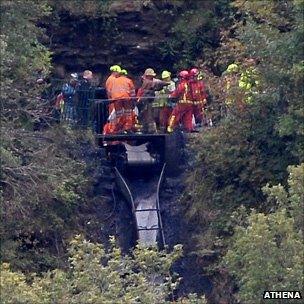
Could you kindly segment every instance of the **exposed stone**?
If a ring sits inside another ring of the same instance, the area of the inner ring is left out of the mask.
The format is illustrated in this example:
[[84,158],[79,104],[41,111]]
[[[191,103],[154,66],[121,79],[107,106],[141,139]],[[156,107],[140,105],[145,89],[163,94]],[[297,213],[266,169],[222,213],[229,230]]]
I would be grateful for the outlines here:
[[[148,67],[152,66],[158,72],[164,67],[172,67],[172,63],[164,61],[159,51],[158,47],[167,39],[170,34],[170,30],[179,14],[172,15],[163,9],[173,8],[170,1],[123,1],[119,0],[112,3],[109,8],[109,12],[113,17],[110,26],[105,25],[103,17],[71,15],[68,11],[57,11],[46,20],[44,22],[42,26],[46,28],[46,33],[49,38],[48,44],[44,36],[43,40],[50,48],[53,53],[53,60],[56,65],[60,65],[65,67],[67,71],[75,71],[79,72],[85,69],[90,69],[96,73],[107,74],[109,66],[113,64],[120,64],[132,74],[140,74]],[[182,2],[176,2],[175,7],[182,6]],[[106,36],[110,34],[110,39]]]

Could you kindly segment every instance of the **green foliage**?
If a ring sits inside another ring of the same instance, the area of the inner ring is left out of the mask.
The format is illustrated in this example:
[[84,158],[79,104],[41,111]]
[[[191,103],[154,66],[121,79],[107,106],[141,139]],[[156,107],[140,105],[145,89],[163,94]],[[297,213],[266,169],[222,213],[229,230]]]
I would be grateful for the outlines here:
[[263,192],[267,195],[267,200],[272,206],[275,202],[275,206],[278,208],[286,209],[289,215],[293,218],[295,226],[295,231],[304,231],[303,222],[304,196],[304,163],[298,166],[292,166],[288,167],[289,178],[288,179],[288,190],[287,192],[281,184],[275,186],[271,186],[268,184],[263,188]]
[[[114,13],[111,12],[110,8],[111,4],[115,3],[115,0],[98,0],[94,1],[90,0],[66,0],[64,1],[48,0],[49,4],[53,9],[52,20],[52,27],[54,28],[63,26],[60,23],[60,15],[63,11],[67,11],[72,16],[80,20],[78,26],[85,26],[88,30],[89,39],[104,41],[104,47],[114,49],[115,41],[121,38],[118,30],[116,17]],[[71,36],[75,35],[75,32],[82,29],[77,28],[77,24],[72,24]],[[92,44],[92,41],[88,42]]]
[[[260,189],[269,180],[276,182],[283,181],[285,177],[284,169],[293,161],[297,161],[287,152],[281,153],[286,150],[287,143],[283,142],[274,130],[274,123],[271,119],[272,109],[266,105],[258,110],[252,108],[250,112],[246,112],[221,122],[221,125],[199,136],[191,142],[191,146],[196,151],[195,170],[189,174],[187,195],[184,199],[188,207],[188,217],[192,220],[201,222],[197,229],[205,231],[208,226],[214,233],[223,232],[228,232],[226,226],[230,213],[242,203],[249,207],[270,208],[262,204],[263,195]],[[205,241],[201,239],[201,246],[206,246]]]
[[236,276],[240,289],[238,293],[240,300],[246,303],[262,303],[261,296],[264,290],[303,290],[303,268],[304,264],[303,259],[304,248],[303,241],[303,225],[302,218],[304,191],[303,185],[304,175],[304,163],[299,166],[289,168],[290,173],[288,182],[289,188],[287,192],[281,185],[270,187],[268,186],[264,187],[264,192],[268,194],[268,200],[271,201],[275,198],[276,210],[268,214],[258,213],[254,211],[248,216],[246,225],[236,226],[232,242],[230,242],[229,248],[224,260],[230,272]]
[[24,274],[16,272],[11,272],[9,264],[3,263],[1,266],[1,276],[0,280],[1,292],[1,302],[6,304],[21,303],[27,304],[42,303],[40,304],[48,303],[47,299],[48,295],[47,293],[42,291],[40,287],[35,284],[29,285],[26,278]]
[[32,74],[41,69],[47,71],[50,66],[50,53],[43,45],[39,43],[38,39],[42,32],[35,24],[40,18],[49,14],[51,9],[47,6],[47,1],[26,1],[18,0],[16,1],[7,1],[1,2],[1,60],[1,70],[4,76],[3,82],[4,90],[11,82],[19,81],[28,82],[29,78],[32,79]]
[[[78,232],[87,231],[91,229],[83,224],[89,221],[96,222],[96,211],[94,206],[105,208],[104,198],[99,198],[97,205],[92,194],[93,178],[87,173],[89,166],[85,163],[81,145],[93,147],[89,132],[74,131],[66,127],[53,127],[49,125],[51,113],[47,109],[50,105],[38,97],[46,86],[36,85],[36,78],[43,76],[47,76],[50,65],[50,52],[39,42],[43,34],[43,30],[36,25],[43,18],[49,16],[51,10],[47,1],[28,0],[30,1],[1,1],[1,11],[2,29],[0,38],[1,48],[1,95],[2,99],[1,108],[1,197],[2,195],[0,233],[2,242],[1,259],[10,263],[14,269],[20,269],[27,272],[33,270],[40,272],[64,264],[64,255],[65,239]],[[48,126],[46,130],[36,130],[42,127]],[[96,171],[99,167],[95,165]]]
[[49,4],[57,10],[64,10],[68,11],[73,15],[79,16],[83,15],[95,17],[105,16],[109,16],[109,7],[111,3],[115,2],[115,0],[93,0],[95,1],[89,0],[67,0],[63,1],[49,0]]
[[[65,239],[80,231],[89,231],[96,228],[94,223],[100,221],[102,217],[96,212],[96,208],[104,209],[103,214],[107,218],[106,204],[103,197],[99,197],[97,203],[93,193],[93,185],[96,181],[89,173],[89,166],[95,166],[94,172],[100,167],[94,163],[94,158],[87,165],[81,155],[81,144],[88,146],[93,144],[86,139],[89,134],[73,131],[68,128],[60,127],[41,132],[24,132],[20,138],[18,134],[14,134],[15,138],[13,154],[21,158],[20,162],[3,162],[2,169],[3,197],[2,208],[2,219],[0,227],[1,238],[3,243],[2,250],[2,260],[10,262],[13,267],[26,271],[34,270],[39,271],[54,267],[64,262],[63,250]],[[100,222],[98,228],[102,227],[104,223]],[[89,220],[91,225],[85,225]],[[90,232],[91,236],[96,233]]]
[[219,28],[223,22],[223,16],[227,17],[229,9],[228,1],[227,0],[213,2],[209,1],[186,1],[180,6],[174,6],[173,9],[164,11],[160,14],[159,19],[175,16],[177,16],[170,31],[170,36],[158,47],[163,58],[170,62],[174,62],[174,69],[181,69],[189,67],[194,64],[198,57],[203,56],[206,61],[212,60],[211,50],[219,43]]
[[[260,89],[253,95],[254,102],[251,106],[231,107],[229,115],[225,114],[224,76],[207,78],[207,85],[212,84],[211,90],[213,101],[208,108],[216,121],[215,127],[190,140],[189,145],[194,156],[193,169],[188,175],[187,188],[182,199],[188,208],[187,217],[190,224],[195,227],[190,243],[192,249],[202,256],[210,251],[223,253],[228,246],[230,250],[227,256],[231,273],[235,275],[240,292],[239,297],[245,303],[257,303],[265,289],[300,289],[303,249],[302,242],[303,220],[302,216],[303,204],[295,204],[296,200],[303,202],[303,194],[301,187],[303,166],[291,169],[292,178],[287,181],[286,169],[291,165],[302,163],[304,159],[303,114],[303,1],[240,1],[232,2],[233,9],[238,9],[233,27],[222,32],[221,46],[217,51],[216,66],[224,72],[228,65],[236,62],[243,69],[244,59],[249,57],[257,59],[256,68],[260,76]],[[230,281],[230,286],[223,286],[221,282],[215,282],[215,289],[232,289],[233,281],[226,273],[218,259],[210,268],[212,275],[221,277],[223,281]],[[233,234],[235,225],[237,228],[234,246],[227,237]],[[284,189],[289,183],[296,183],[297,187],[290,187],[288,194]],[[268,186],[261,190],[268,182],[270,185],[281,184],[273,187]],[[248,216],[249,209],[253,209],[252,214]],[[282,206],[278,210],[278,201]],[[266,203],[265,194],[269,195]]]
[[[201,246],[206,246],[204,236],[209,234],[205,231],[209,229],[215,233],[230,233],[229,218],[232,211],[242,204],[262,210],[269,210],[273,207],[264,204],[263,194],[260,189],[268,180],[272,183],[285,182],[286,178],[286,169],[288,165],[300,163],[303,159],[303,108],[302,104],[303,94],[300,82],[302,78],[301,65],[303,58],[299,51],[303,42],[300,37],[302,22],[299,15],[301,10],[297,4],[289,5],[282,11],[280,1],[253,2],[245,1],[246,5],[241,5],[244,1],[237,1],[233,4],[245,15],[243,22],[235,24],[234,29],[238,36],[230,39],[226,37],[222,42],[223,60],[229,57],[227,53],[237,61],[241,61],[240,54],[259,58],[260,63],[256,67],[261,76],[260,89],[254,96],[254,104],[241,109],[236,108],[213,129],[206,132],[191,143],[197,156],[194,166],[195,170],[189,175],[187,196],[185,198],[189,207],[188,215],[191,220],[203,221],[197,228]],[[224,84],[221,77],[217,82],[219,98],[214,102],[223,108],[223,94],[220,90],[220,86]],[[288,18],[290,10],[294,12],[294,19]],[[266,12],[271,12],[268,20]],[[291,71],[295,65],[295,72]]]
[[[262,1],[254,2],[246,1],[246,5],[242,6],[240,1],[236,1],[235,3],[242,13],[246,15],[246,25],[238,29],[239,38],[246,47],[249,54],[260,59],[259,69],[264,78],[264,89],[265,97],[260,96],[264,103],[269,100],[277,100],[273,103],[273,107],[277,109],[277,119],[275,128],[285,140],[289,141],[289,145],[288,149],[302,161],[304,158],[303,150],[304,129],[303,92],[302,88],[303,78],[303,58],[304,34],[303,17],[304,5],[303,1]],[[259,48],[262,43],[263,48]]]
[[[175,246],[172,253],[158,252],[156,248],[147,248],[138,245],[131,256],[123,256],[114,239],[111,239],[111,247],[107,252],[102,245],[91,243],[79,235],[70,242],[69,255],[70,267],[68,271],[55,270],[47,273],[41,278],[33,276],[31,285],[26,282],[24,275],[12,272],[7,264],[2,264],[1,279],[2,301],[6,304],[12,303],[16,304],[21,303],[68,303],[72,304],[103,303],[113,304],[122,303],[143,303],[147,304],[162,303],[169,303],[167,297],[172,293],[178,282],[177,277],[174,281],[170,273],[170,266],[182,255],[181,246]],[[189,299],[183,299],[183,303],[204,304],[206,300],[190,294]]]

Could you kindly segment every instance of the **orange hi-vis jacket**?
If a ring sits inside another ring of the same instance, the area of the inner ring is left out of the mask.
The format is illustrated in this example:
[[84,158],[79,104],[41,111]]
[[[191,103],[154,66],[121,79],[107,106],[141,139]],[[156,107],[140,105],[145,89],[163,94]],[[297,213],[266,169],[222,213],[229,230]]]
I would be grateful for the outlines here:
[[117,100],[120,99],[128,99],[135,96],[135,87],[132,80],[127,77],[123,76],[119,76],[121,77],[116,78],[112,81],[111,82],[110,89],[111,99]]
[[105,85],[108,97],[109,99],[113,98],[111,96],[111,92],[113,84],[113,83],[116,79],[118,77],[115,77],[115,76],[111,74],[106,81],[106,84]]

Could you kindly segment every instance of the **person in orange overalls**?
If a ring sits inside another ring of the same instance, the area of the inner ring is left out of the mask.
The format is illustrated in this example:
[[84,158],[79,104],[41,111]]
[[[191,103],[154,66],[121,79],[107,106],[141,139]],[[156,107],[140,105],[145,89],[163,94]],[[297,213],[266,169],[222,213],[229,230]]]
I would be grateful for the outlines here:
[[203,81],[198,79],[199,73],[200,73],[198,69],[196,68],[192,68],[189,72],[190,79],[189,82],[190,89],[193,103],[193,114],[195,119],[195,123],[199,125],[200,123],[201,125],[204,118],[204,117],[207,95],[205,85]]
[[180,82],[174,92],[169,95],[170,98],[178,98],[178,103],[174,108],[169,120],[169,122],[167,130],[169,133],[173,132],[175,127],[180,124],[184,130],[188,132],[193,132],[192,114],[193,116],[193,106],[192,97],[189,85],[189,71],[184,70],[179,73]]
[[[121,69],[122,68],[118,65],[114,65],[110,67],[111,74],[110,75],[107,79],[105,85],[106,90],[108,99],[110,100],[112,99],[111,92],[113,84],[116,78],[120,77]],[[114,109],[114,103],[110,101],[108,109],[109,111],[109,115],[111,115],[111,114]]]
[[114,79],[111,84],[111,91],[110,89],[111,98],[114,102],[115,117],[114,120],[115,127],[114,132],[117,133],[125,132],[134,131],[135,119],[133,111],[133,100],[131,99],[135,97],[135,89],[133,81],[129,78],[124,75],[119,74],[121,75]]
[[135,95],[135,87],[133,81],[128,77],[128,73],[126,69],[122,69],[120,74],[121,74],[120,78],[124,79],[127,85],[126,86],[129,93],[130,91],[130,98],[127,98],[124,102],[123,106],[124,110],[123,117],[124,115],[124,131],[128,132],[129,131],[135,131],[136,116],[134,111],[135,101],[134,99]]
[[114,103],[112,100],[112,93],[111,95],[112,88],[116,78],[120,77],[121,69],[122,68],[118,65],[114,65],[110,67],[111,74],[110,75],[107,79],[105,85],[107,96],[109,100],[108,109],[108,114],[109,114],[108,118],[108,122],[104,125],[103,129],[103,133],[104,135],[108,134],[112,134],[115,133],[116,124],[115,119],[116,116],[114,107]]

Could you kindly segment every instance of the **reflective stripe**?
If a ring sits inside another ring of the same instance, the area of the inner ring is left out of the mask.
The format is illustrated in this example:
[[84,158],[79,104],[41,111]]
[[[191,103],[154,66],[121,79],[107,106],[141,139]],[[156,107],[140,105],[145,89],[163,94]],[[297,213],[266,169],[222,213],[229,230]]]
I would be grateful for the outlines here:
[[175,121],[175,117],[177,116],[173,115],[172,115],[169,120],[168,128],[172,128]]
[[203,104],[203,106],[206,102],[206,100],[201,100],[197,101],[193,101],[193,104],[196,105]]
[[193,104],[193,101],[187,100],[179,100],[178,103],[181,104]]
[[[179,102],[182,103],[188,103],[186,99],[187,93],[188,93],[188,89],[189,87],[187,83],[185,83],[185,92],[183,96],[183,102]],[[192,103],[191,101],[190,103]]]

